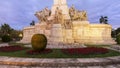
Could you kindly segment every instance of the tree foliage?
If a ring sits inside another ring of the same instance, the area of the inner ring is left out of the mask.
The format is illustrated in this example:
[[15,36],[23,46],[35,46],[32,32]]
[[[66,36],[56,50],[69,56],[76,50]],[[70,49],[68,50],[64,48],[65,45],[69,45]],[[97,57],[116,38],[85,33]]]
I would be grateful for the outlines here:
[[30,26],[34,26],[35,25],[35,21],[33,19],[32,22],[31,21]]
[[120,32],[120,27],[118,28],[115,30],[116,29],[112,29],[112,31],[111,35],[113,38],[117,38],[116,37]]
[[9,35],[13,29],[7,24],[5,23],[6,24],[2,24],[0,30],[0,32],[1,36],[5,35]]
[[22,31],[18,30],[16,30],[9,26],[11,25],[5,23],[1,25],[0,28],[0,37],[4,36],[5,35],[9,35],[12,39],[17,40],[20,38],[19,35],[20,34],[22,34]]
[[102,15],[101,18],[99,20],[100,23],[103,24],[108,24],[108,17],[106,16],[103,17]]
[[120,27],[115,30],[117,36],[120,32]]
[[116,40],[117,44],[120,44],[120,33],[116,36]]

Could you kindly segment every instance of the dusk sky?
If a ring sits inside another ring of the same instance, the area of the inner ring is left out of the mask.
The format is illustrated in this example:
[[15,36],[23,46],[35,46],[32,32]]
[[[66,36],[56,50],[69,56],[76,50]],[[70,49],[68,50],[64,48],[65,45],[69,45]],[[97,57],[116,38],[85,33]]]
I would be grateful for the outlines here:
[[[53,0],[0,0],[0,24],[6,23],[8,24],[15,29],[22,30],[24,27],[29,26],[29,22],[30,24],[32,20],[35,20],[35,22],[38,22],[37,18],[34,15],[36,11],[39,11],[46,7],[47,7],[51,8],[53,3]],[[82,10],[86,10],[87,12],[88,18],[91,24],[92,23],[99,23],[99,18],[102,16],[108,16],[109,24],[113,26],[113,28],[115,28],[120,27],[120,0],[67,0],[68,2],[69,7],[73,4],[75,5],[76,9]]]

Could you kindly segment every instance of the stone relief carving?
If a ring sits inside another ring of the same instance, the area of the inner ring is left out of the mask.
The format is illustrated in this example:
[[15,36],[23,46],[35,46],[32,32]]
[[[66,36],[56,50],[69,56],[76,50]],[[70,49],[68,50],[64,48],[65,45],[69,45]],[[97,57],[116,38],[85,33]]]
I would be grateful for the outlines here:
[[81,19],[82,21],[86,21],[87,19],[87,15],[86,11],[82,11],[81,14]]
[[65,20],[64,24],[63,25],[65,29],[71,29],[72,28],[72,24],[71,20]]
[[43,9],[42,11],[36,12],[35,16],[42,22],[48,23],[47,24],[49,27],[46,29],[50,29],[52,24],[57,23],[58,25],[58,23],[62,25],[64,28],[68,29],[72,28],[72,21],[86,21],[87,19],[87,15],[86,11],[80,11],[75,9],[74,5],[73,4],[69,10],[69,12],[71,19],[67,20],[64,18],[64,14],[62,14],[62,10],[58,7],[56,8],[54,18],[52,20],[48,20],[49,16],[50,18],[51,12],[48,8]]
[[42,11],[36,12],[35,16],[42,22],[44,22],[49,21],[46,19],[50,16],[51,12],[48,8],[43,9]]
[[72,21],[77,20],[82,21],[86,21],[87,19],[87,15],[86,11],[80,11],[75,9],[74,6],[73,4],[69,10],[69,13]]
[[54,23],[62,23],[63,17],[62,10],[60,10],[57,6],[55,13],[54,19]]
[[62,28],[68,29],[72,28],[72,24],[71,20],[68,19],[68,20],[65,19],[63,13],[62,15],[62,10],[60,10],[57,6],[55,13],[55,18],[54,19],[55,23],[58,23],[62,25],[64,27]]

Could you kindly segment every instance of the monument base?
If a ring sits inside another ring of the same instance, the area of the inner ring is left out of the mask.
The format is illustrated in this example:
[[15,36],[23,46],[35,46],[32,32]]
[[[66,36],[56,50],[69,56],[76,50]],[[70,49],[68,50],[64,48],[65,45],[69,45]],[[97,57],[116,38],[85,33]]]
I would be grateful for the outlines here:
[[31,39],[33,35],[38,33],[41,34],[45,34],[48,39],[48,43],[50,44],[53,43],[51,44],[55,43],[55,45],[60,43],[65,44],[71,44],[75,43],[84,44],[116,44],[116,43],[111,37],[111,26],[107,24],[89,24],[89,22],[87,21],[74,21],[72,22],[73,26],[71,29],[67,29],[63,28],[64,27],[60,24],[54,24],[52,25],[50,30],[45,29],[46,24],[40,24],[30,27],[23,28],[25,29],[23,30],[24,36],[22,40],[20,41],[23,43],[30,43],[31,41]]

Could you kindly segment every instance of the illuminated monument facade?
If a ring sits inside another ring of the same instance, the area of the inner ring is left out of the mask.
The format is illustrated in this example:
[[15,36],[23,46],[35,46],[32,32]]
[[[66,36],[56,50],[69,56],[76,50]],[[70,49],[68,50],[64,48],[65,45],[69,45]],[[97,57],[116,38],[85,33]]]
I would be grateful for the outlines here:
[[90,24],[88,20],[87,22],[87,15],[86,11],[82,11],[75,9],[73,5],[69,8],[68,9],[67,2],[66,0],[54,0],[54,3],[51,10],[50,10],[47,8],[46,8],[41,11],[36,12],[35,15],[39,20],[40,21],[33,26],[27,27],[26,26],[23,30],[23,40],[22,38],[21,42],[26,43],[30,43],[31,39],[31,37],[35,34],[45,34],[47,36],[49,44],[50,43],[72,43],[89,44],[114,44],[116,43],[112,40],[111,35],[111,27],[112,29],[111,25],[105,24]]

